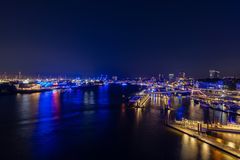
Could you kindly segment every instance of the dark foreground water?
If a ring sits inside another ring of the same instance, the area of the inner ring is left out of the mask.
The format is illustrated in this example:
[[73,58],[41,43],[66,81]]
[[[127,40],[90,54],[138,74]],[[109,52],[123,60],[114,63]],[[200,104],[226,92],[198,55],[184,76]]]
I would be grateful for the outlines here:
[[206,160],[213,159],[217,160],[226,159],[233,159],[235,158],[222,152],[208,145],[188,136],[166,127],[161,124],[161,111],[152,105],[143,110],[129,108],[124,102],[122,95],[128,96],[135,92],[139,91],[139,87],[129,86],[122,87],[120,86],[105,86],[99,87],[75,90],[57,91],[33,94],[17,95],[0,96],[0,159],[64,159],[68,160],[75,159],[140,159],[161,159],[172,160],[170,159],[194,160],[201,159]]

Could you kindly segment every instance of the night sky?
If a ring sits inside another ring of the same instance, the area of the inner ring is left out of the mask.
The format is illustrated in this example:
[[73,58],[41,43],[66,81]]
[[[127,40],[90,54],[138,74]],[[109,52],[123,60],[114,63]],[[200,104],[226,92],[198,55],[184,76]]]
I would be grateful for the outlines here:
[[193,1],[152,1],[148,0],[144,1],[127,1],[79,0],[53,1],[35,0],[27,1],[23,0],[19,1],[6,0],[0,2],[0,72],[16,73],[20,71],[23,73],[30,74],[42,73],[47,74],[69,74],[92,75],[103,74],[127,76],[145,76],[157,75],[160,73],[177,73],[184,70],[188,75],[196,77],[207,77],[209,69],[221,70],[222,75],[240,75],[240,1]]

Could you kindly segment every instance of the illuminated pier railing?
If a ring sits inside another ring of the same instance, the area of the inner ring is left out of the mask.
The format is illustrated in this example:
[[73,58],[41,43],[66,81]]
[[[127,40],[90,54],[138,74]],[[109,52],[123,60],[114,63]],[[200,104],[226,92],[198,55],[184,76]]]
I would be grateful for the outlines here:
[[201,121],[197,121],[185,119],[181,120],[183,121],[175,121],[175,124],[179,125],[185,128],[201,132],[214,131],[223,132],[227,132],[240,133],[240,125],[236,124],[229,124],[225,125],[218,123],[210,123],[208,124]]

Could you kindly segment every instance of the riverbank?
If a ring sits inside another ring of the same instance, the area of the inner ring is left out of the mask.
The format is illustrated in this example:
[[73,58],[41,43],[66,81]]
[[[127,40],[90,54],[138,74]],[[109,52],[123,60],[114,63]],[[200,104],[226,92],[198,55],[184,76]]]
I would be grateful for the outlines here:
[[234,156],[238,158],[240,158],[240,150],[235,149],[225,145],[210,138],[203,134],[198,134],[195,132],[188,129],[182,128],[181,126],[173,124],[165,124],[169,127],[179,131],[190,136],[195,138],[212,146],[225,152]]

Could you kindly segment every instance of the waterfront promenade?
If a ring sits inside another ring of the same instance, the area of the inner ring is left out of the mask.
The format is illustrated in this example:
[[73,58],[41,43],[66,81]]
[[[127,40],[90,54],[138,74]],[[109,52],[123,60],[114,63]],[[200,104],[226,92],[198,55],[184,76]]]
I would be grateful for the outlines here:
[[233,148],[222,143],[217,141],[210,137],[205,134],[194,131],[184,127],[184,126],[178,124],[170,123],[165,124],[169,127],[170,127],[181,132],[197,139],[208,144],[217,148],[225,152],[237,157],[238,158],[240,158],[240,150],[238,149]]
[[[231,147],[232,142],[229,141],[224,139],[218,138],[215,137],[210,134],[208,134],[209,132],[216,133],[220,132],[227,133],[232,134],[230,133],[236,134],[240,134],[240,125],[228,123],[228,124],[215,123],[211,123],[207,124],[202,121],[192,120],[187,119],[177,120],[171,120],[166,117],[164,119],[166,126],[170,127],[181,132],[197,139],[212,146],[213,146],[218,149],[234,156],[238,158],[240,158],[240,150],[236,143],[232,146]],[[162,96],[155,96],[151,95],[150,98],[152,98],[154,102],[159,103],[162,98]],[[175,109],[171,107],[167,109],[171,109],[175,110]],[[147,107],[147,105],[146,105],[142,107]],[[168,104],[169,106],[169,102],[167,102]],[[160,104],[160,108],[162,108]],[[155,99],[158,98],[159,100]],[[170,99],[166,100],[169,101]]]

